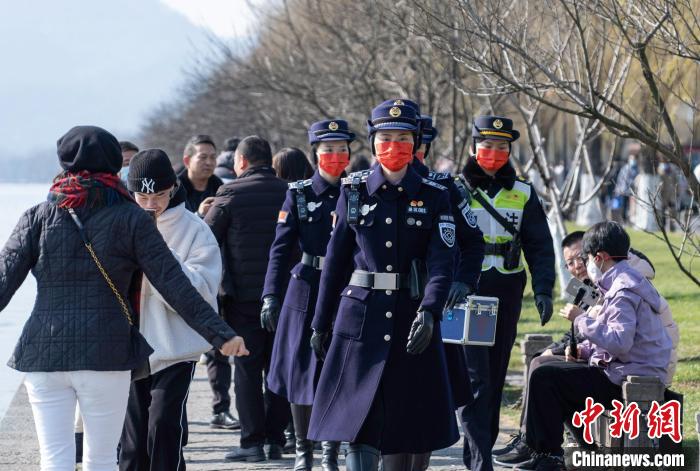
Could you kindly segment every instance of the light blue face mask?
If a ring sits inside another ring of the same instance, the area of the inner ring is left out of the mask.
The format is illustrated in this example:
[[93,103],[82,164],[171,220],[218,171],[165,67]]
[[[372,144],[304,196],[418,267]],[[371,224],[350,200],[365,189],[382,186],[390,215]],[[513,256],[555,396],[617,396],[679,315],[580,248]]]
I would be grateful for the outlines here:
[[120,177],[122,181],[123,181],[125,185],[127,182],[129,171],[130,166],[122,167],[122,168],[120,172]]

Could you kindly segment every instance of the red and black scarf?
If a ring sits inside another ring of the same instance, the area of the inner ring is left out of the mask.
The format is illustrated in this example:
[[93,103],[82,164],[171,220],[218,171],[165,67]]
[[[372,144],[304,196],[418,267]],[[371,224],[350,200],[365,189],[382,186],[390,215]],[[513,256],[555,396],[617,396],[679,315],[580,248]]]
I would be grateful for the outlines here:
[[118,204],[124,201],[134,201],[119,177],[110,173],[92,173],[87,171],[71,172],[66,171],[57,176],[54,180],[48,196],[48,201],[62,208],[98,208]]
[[[61,208],[98,208],[115,205],[125,201],[135,202],[119,177],[110,173],[92,173],[88,171],[72,172],[65,171],[56,177],[51,187],[48,197],[48,201]],[[140,301],[140,295],[142,275],[142,271],[135,271],[128,289],[128,298],[135,326],[139,327]]]

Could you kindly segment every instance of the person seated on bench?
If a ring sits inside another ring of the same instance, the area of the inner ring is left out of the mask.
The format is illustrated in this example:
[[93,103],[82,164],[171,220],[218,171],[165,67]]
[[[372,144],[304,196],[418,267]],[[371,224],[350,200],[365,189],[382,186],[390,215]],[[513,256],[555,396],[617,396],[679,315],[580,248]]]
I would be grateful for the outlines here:
[[[531,451],[525,442],[527,409],[527,395],[530,389],[526,387],[524,391],[523,405],[520,420],[520,428],[519,433],[513,435],[511,440],[502,447],[492,451],[494,463],[502,466],[511,467],[528,461],[531,456]],[[583,256],[582,241],[585,231],[574,231],[564,237],[561,244],[566,269],[572,276],[580,281],[589,281],[586,265],[586,260]],[[554,361],[565,361],[565,351],[570,342],[571,331],[569,328],[560,339],[554,342],[533,358],[529,366],[527,382],[534,371],[542,365]],[[670,386],[675,372],[677,360],[677,347],[679,340],[679,332],[678,327],[673,318],[667,301],[661,296],[661,311],[660,316],[663,324],[672,341],[673,346],[665,385]],[[628,254],[627,263],[647,279],[652,280],[655,276],[655,269],[651,261],[641,252],[631,247]],[[585,445],[582,440],[580,430],[568,427],[581,446]],[[565,313],[578,308],[569,302],[559,313]],[[586,339],[576,331],[577,343],[582,343]],[[589,307],[593,315],[600,309],[600,305]],[[599,301],[603,301],[602,296]]]
[[[526,462],[531,458],[531,451],[525,442],[527,409],[527,398],[530,388],[524,387],[523,405],[520,420],[520,429],[518,434],[514,435],[511,440],[502,447],[492,450],[493,462],[501,466],[510,467]],[[582,255],[582,242],[584,231],[574,231],[563,238],[561,245],[566,269],[575,278],[581,281],[589,280],[586,270],[586,262]],[[529,365],[527,382],[529,382],[532,372],[544,364],[555,361],[565,362],[565,350],[570,342],[571,329],[567,329],[560,340],[554,342],[533,358]],[[581,343],[584,339],[577,332],[577,341]]]
[[662,299],[650,282],[627,262],[630,240],[622,226],[614,222],[602,222],[591,227],[584,235],[582,242],[588,276],[601,292],[603,300],[598,309],[592,309],[587,314],[580,310],[570,310],[561,315],[572,321],[585,340],[578,345],[576,359],[567,355],[567,362],[553,362],[542,365],[531,373],[527,403],[526,442],[532,451],[532,458],[514,469],[544,471],[565,469],[562,449],[563,427],[575,412],[584,410],[586,397],[590,397],[607,408],[612,408],[612,399],[622,400],[621,384],[628,375],[655,376],[663,381],[667,381],[672,342],[663,324],[660,314],[663,306]]

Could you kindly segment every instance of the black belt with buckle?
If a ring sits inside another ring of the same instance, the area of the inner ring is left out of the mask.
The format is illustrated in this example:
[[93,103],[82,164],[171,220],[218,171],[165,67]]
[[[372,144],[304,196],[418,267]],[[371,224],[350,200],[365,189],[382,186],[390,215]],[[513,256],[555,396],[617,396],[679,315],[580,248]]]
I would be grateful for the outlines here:
[[322,270],[325,258],[326,257],[320,256],[314,256],[307,253],[303,252],[301,260],[302,264],[312,267],[318,270]]
[[397,290],[410,288],[410,277],[408,274],[390,273],[376,273],[359,270],[355,270],[352,275],[349,284],[350,285],[377,290]]

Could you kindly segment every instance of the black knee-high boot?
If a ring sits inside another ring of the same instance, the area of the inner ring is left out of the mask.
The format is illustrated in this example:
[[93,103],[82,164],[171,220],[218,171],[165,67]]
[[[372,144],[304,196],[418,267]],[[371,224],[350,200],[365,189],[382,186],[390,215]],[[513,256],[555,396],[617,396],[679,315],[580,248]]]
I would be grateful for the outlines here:
[[380,454],[378,449],[375,448],[368,445],[350,443],[346,456],[346,467],[347,471],[377,471],[378,467]]
[[412,455],[407,453],[399,453],[397,454],[386,454],[381,456],[381,460],[380,471],[410,471],[410,463]]
[[431,453],[416,454],[406,453],[396,454],[382,455],[381,471],[424,471],[428,469]]
[[296,440],[296,455],[294,467],[294,471],[308,471],[312,470],[313,460],[313,442],[307,439],[308,430],[311,414],[311,406],[294,404],[291,404],[291,408]]
[[340,446],[340,442],[322,441],[322,471],[339,471],[338,460],[338,454]]

